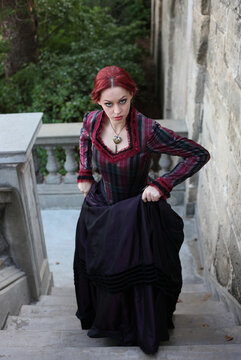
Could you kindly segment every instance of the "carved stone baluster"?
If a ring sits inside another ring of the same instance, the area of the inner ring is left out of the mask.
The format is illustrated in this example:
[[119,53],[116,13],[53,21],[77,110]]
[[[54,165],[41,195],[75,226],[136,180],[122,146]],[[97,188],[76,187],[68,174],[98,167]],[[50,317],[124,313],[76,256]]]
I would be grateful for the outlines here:
[[161,168],[160,175],[162,175],[168,172],[169,171],[170,171],[172,164],[172,160],[170,155],[166,154],[162,154],[162,155],[159,162]]
[[37,152],[37,148],[35,146],[32,151],[34,164],[36,179],[37,183],[43,183],[43,175],[40,173],[40,169],[41,165],[39,160]]
[[160,164],[159,165],[161,154],[157,153],[153,153],[152,156],[152,162],[150,171],[149,175],[153,178],[155,179],[159,177],[160,176],[159,173],[161,169]]
[[46,177],[45,179],[45,183],[50,184],[60,184],[61,182],[61,175],[57,173],[59,168],[59,166],[56,159],[56,147],[54,146],[46,146],[47,154],[47,163],[46,168],[49,173]]
[[76,183],[77,175],[77,169],[78,165],[76,161],[75,162],[74,151],[74,146],[72,145],[64,145],[64,147],[66,154],[66,160],[64,166],[64,167],[67,172],[64,178],[64,183]]

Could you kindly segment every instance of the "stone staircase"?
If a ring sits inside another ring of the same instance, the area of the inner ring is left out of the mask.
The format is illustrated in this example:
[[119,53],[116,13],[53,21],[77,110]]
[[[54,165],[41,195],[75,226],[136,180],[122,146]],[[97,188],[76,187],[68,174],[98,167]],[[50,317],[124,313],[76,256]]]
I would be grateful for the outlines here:
[[152,358],[162,360],[235,360],[241,359],[241,326],[235,323],[234,317],[222,303],[213,298],[206,288],[201,275],[202,269],[198,252],[193,219],[185,220],[185,230],[186,236],[181,255],[183,271],[184,284],[174,316],[175,329],[170,331],[170,341],[161,343],[158,354],[151,356],[146,355],[137,347],[124,347],[116,346],[115,340],[89,338],[81,328],[79,320],[74,316],[76,309],[74,287],[53,287],[51,295],[41,296],[39,302],[29,305],[23,305],[18,316],[9,316],[4,329],[0,331],[0,359],[29,360],[96,360],[101,359],[115,360],[120,359],[137,360]]
[[[81,330],[80,322],[74,315],[76,308],[74,292],[74,288],[52,288],[52,295],[41,296],[40,301],[33,305],[23,305],[19,316],[9,316],[5,329],[0,332],[0,358],[22,360],[32,359],[51,360],[69,359],[73,360],[108,359],[145,359],[149,358],[138,347],[115,347],[115,342],[109,339],[92,339],[87,336],[85,331]],[[241,359],[241,327],[236,325],[231,313],[227,312],[223,304],[213,299],[203,284],[185,284],[174,316],[175,329],[170,331],[170,341],[161,343],[158,354],[154,358],[162,360],[186,359],[225,360],[229,359],[236,360]]]

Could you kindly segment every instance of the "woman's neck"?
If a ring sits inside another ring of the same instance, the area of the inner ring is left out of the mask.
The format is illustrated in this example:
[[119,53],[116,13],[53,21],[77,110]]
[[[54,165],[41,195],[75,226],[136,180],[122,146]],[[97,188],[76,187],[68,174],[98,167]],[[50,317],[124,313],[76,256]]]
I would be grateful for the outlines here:
[[109,124],[111,128],[112,128],[114,132],[118,134],[125,126],[126,124],[126,119],[124,119],[120,121],[116,122],[118,121],[111,121],[111,119],[110,119],[105,115],[106,124],[108,127],[108,123]]

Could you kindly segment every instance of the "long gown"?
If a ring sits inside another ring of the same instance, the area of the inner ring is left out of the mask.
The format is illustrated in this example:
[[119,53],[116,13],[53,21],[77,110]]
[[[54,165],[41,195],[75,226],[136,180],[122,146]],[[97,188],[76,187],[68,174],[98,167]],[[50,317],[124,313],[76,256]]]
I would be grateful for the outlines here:
[[[183,222],[181,218],[166,201],[172,188],[200,169],[209,160],[209,154],[206,149],[191,140],[179,136],[170,130],[162,127],[151,119],[145,117],[132,107],[127,120],[129,143],[128,147],[114,154],[103,143],[100,136],[104,118],[103,110],[87,113],[84,119],[80,139],[80,168],[78,181],[91,181],[93,185],[82,206],[76,230],[76,246],[74,260],[74,279],[78,309],[76,315],[80,320],[83,329],[88,329],[89,337],[109,337],[115,339],[119,345],[137,345],[147,354],[157,353],[160,342],[169,339],[168,329],[174,327],[172,317],[182,286],[182,278],[179,251],[183,241]],[[155,180],[148,178],[152,152],[166,153],[179,156],[184,159],[170,172]],[[146,185],[154,186],[163,194],[158,202],[143,202],[141,198],[142,192]],[[102,176],[100,182],[95,182],[92,175],[92,158]]]

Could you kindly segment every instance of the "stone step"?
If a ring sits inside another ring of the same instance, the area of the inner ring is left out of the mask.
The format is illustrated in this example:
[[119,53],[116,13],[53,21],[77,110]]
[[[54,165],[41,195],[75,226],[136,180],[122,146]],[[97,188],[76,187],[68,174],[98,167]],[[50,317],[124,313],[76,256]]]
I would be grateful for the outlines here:
[[[53,305],[53,306],[64,305],[76,306],[76,299],[74,295],[73,296],[69,295],[68,296],[54,295],[42,295],[36,305],[40,306],[41,305],[45,306],[48,305],[48,306]],[[195,293],[187,292],[189,293],[182,292],[179,297],[180,301],[180,302],[187,303],[206,303],[214,301],[211,294],[207,292],[203,292]]]
[[182,292],[187,293],[191,292],[192,293],[207,292],[207,289],[204,283],[184,283],[182,287]]
[[[204,283],[184,283],[182,289],[182,293],[205,293],[207,292],[207,288]],[[52,287],[51,291],[51,295],[60,296],[75,296],[75,291],[74,287]]]
[[63,305],[72,306],[76,306],[76,300],[75,296],[65,296],[47,295],[42,295],[36,305],[40,306],[44,305],[43,306],[47,305],[49,306],[53,305],[54,306]]
[[[65,331],[47,330],[45,331],[41,330],[27,330],[23,331],[15,330],[0,330],[0,350],[3,346],[7,347],[16,346],[29,348],[33,348],[49,346],[76,347],[80,348],[84,346],[112,346],[117,345],[115,341],[108,338],[91,339],[86,335],[86,331],[80,330]],[[167,342],[162,342],[162,345],[172,346],[171,345],[177,346],[196,345],[226,345],[231,343],[234,344],[239,344],[241,349],[241,326],[234,326],[232,327],[226,327],[217,329],[213,328],[201,328],[193,330],[193,328],[177,328],[170,331],[170,340]]]
[[51,295],[60,296],[75,296],[75,291],[74,287],[52,287],[51,291]]
[[[58,305],[26,305],[22,306],[19,316],[24,316],[28,315],[29,316],[42,315],[51,316],[66,315],[66,316],[75,314],[78,306],[70,305]],[[217,314],[224,313],[227,311],[225,306],[222,303],[214,301],[208,301],[204,302],[195,304],[183,303],[177,303],[176,308],[175,314],[191,314],[195,315],[202,314]]]
[[[5,329],[10,330],[39,330],[37,329],[46,330],[72,330],[81,329],[81,325],[79,321],[76,316],[56,316],[48,317],[41,315],[42,316],[35,315],[34,317],[22,316],[9,316]],[[202,315],[185,315],[181,314],[173,316],[173,320],[176,328],[210,328],[231,327],[235,325],[233,317],[231,313],[226,313],[224,314],[219,314],[218,316],[214,314]]]
[[[199,292],[203,293],[207,292],[207,288],[204,283],[184,283],[182,288],[182,292],[187,293],[191,292],[192,293],[199,293]],[[51,290],[51,294],[49,295],[62,296],[75,296],[75,291],[74,287],[57,287],[53,286]]]
[[[201,345],[221,344],[225,345],[230,341],[232,341],[232,344],[240,344],[241,348],[241,326],[231,326],[233,327],[213,328],[195,328],[195,332],[193,328],[177,328],[170,331],[170,340],[167,342],[163,342],[163,344],[168,345],[173,345],[177,346],[178,345],[182,346],[187,345]],[[233,340],[227,340],[231,338]]]
[[28,305],[23,305],[20,312],[19,316],[26,316],[33,317],[41,315],[42,316],[71,316],[75,315],[75,314],[77,310],[77,306],[58,305],[59,306],[48,306]]
[[48,346],[49,347],[60,347],[58,346],[65,347],[69,346],[81,348],[83,346],[91,347],[92,346],[102,347],[107,346],[114,346],[118,345],[117,342],[112,339],[108,338],[91,338],[87,336],[87,331],[79,329],[80,330],[40,330],[42,329],[34,330],[28,330],[22,331],[9,329],[11,330],[0,330],[0,349],[4,346],[9,347],[14,346],[26,348],[39,348]]
[[[137,347],[85,347],[81,348],[65,347],[36,349],[3,346],[0,351],[0,356],[2,356],[4,360],[78,360],[101,360],[105,359],[112,360],[144,360],[152,358],[152,357],[146,355]],[[226,345],[195,345],[182,347],[176,346],[160,346],[158,353],[153,357],[157,360],[236,360],[241,359],[241,349],[240,345],[233,344],[233,345],[228,344]]]
[[175,314],[173,317],[173,321],[176,329],[177,328],[210,328],[231,327],[237,325],[234,320],[233,314],[229,312],[225,312],[227,313],[213,314],[200,314],[196,315],[192,314]]
[[[41,305],[40,306],[38,302],[36,305],[23,305],[20,312],[19,316],[26,316],[33,317],[37,315],[50,316],[56,316],[61,315],[66,316],[70,315],[74,316],[77,310],[77,305],[60,305],[56,304],[50,305]],[[222,303],[215,301],[211,300],[207,300],[199,303],[194,304],[186,303],[177,303],[176,308],[175,314],[197,314],[195,315],[204,314],[218,314],[227,312],[226,307]]]
[[39,316],[32,317],[22,316],[9,316],[7,323],[4,330],[39,330],[37,329],[46,330],[77,330],[81,330],[81,325],[79,319],[75,316],[55,316],[51,317]]
[[195,315],[202,314],[216,314],[225,313],[228,311],[223,303],[211,300],[207,300],[199,303],[184,303],[186,302],[176,304],[176,309],[175,314],[197,314]]
[[178,302],[189,303],[189,304],[193,303],[201,303],[213,301],[216,301],[211,293],[205,292],[194,293],[188,292],[189,293],[183,292],[181,292],[179,296],[179,298]]

